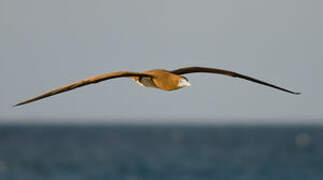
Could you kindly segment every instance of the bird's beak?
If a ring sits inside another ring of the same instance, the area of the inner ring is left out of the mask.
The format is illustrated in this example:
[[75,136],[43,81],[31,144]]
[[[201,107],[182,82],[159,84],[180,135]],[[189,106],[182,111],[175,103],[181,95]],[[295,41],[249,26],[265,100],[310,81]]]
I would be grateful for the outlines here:
[[186,80],[185,86],[191,86],[191,84],[187,81]]

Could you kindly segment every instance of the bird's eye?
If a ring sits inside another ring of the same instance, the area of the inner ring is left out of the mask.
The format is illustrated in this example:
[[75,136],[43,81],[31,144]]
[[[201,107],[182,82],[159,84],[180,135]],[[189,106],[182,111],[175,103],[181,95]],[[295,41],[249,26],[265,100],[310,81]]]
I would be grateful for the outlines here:
[[181,79],[180,78],[179,83],[183,84],[181,83],[186,83],[188,81],[185,79]]

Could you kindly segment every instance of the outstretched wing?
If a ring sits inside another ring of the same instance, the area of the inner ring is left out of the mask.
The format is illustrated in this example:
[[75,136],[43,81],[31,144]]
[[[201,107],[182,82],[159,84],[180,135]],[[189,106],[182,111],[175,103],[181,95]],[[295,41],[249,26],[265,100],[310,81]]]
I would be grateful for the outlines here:
[[115,72],[111,73],[107,73],[89,78],[81,81],[66,85],[50,91],[43,94],[34,98],[21,102],[13,106],[18,106],[29,103],[35,101],[51,96],[68,91],[80,87],[91,84],[100,82],[106,80],[123,77],[131,77],[135,76],[144,77],[153,77],[150,75],[145,73],[129,72]]
[[245,75],[230,71],[226,70],[212,68],[202,67],[186,67],[182,68],[171,71],[172,73],[180,75],[182,74],[193,73],[213,73],[220,74],[237,78],[240,78],[257,83],[267,86],[284,91],[292,94],[296,94],[297,95],[301,93],[297,92],[294,92],[283,88],[266,82],[250,77]]

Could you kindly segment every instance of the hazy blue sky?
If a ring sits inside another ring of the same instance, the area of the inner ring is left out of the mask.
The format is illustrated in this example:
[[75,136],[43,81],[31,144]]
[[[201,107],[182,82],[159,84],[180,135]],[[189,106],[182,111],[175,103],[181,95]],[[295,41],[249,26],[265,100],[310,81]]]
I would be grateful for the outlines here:
[[[35,118],[45,122],[50,120],[63,121],[67,118],[74,123],[80,119],[88,122],[92,119],[101,119],[101,121],[119,121],[134,122],[139,118],[158,122],[177,119],[173,121],[199,121],[223,122],[250,122],[258,120],[262,122],[320,122],[323,117],[323,34],[323,1],[315,0],[215,0],[201,1],[193,0],[71,0],[0,0],[0,121],[11,121],[28,122]],[[13,104],[57,87],[98,74],[122,70],[142,71],[155,68],[175,69],[179,67],[196,65],[228,69],[255,77],[303,93],[299,97],[242,80],[217,75],[199,74],[186,75],[193,86],[176,91],[166,92],[149,88],[144,88],[127,79],[113,80],[82,88],[18,108],[11,108]]]

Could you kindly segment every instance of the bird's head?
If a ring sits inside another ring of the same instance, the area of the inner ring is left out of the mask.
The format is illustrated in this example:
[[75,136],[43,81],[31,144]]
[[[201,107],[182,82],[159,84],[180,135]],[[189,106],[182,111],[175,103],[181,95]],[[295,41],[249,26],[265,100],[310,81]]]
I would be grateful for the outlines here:
[[189,83],[187,78],[185,77],[181,77],[178,81],[177,87],[178,86],[180,88],[186,87],[187,86],[191,86],[191,84]]

